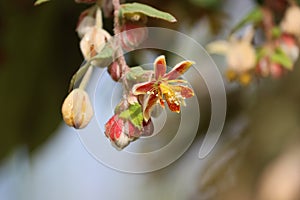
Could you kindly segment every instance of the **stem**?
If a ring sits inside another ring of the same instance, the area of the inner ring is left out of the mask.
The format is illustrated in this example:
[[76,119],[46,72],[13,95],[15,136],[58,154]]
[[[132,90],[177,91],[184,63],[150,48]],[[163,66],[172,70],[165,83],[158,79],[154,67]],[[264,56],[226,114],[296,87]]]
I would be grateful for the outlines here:
[[266,6],[264,6],[263,9],[263,27],[266,37],[267,41],[272,41],[272,29],[274,26],[273,16],[272,12],[270,8]]
[[88,69],[83,78],[79,86],[79,88],[85,90],[86,87],[90,79],[93,69],[92,65],[89,65]]
[[120,39],[121,27],[119,19],[119,11],[121,6],[119,0],[112,0],[112,2],[114,9],[114,33],[116,37],[115,38],[116,48],[117,46],[116,53],[115,51],[118,64],[119,65],[122,76],[123,76],[129,71],[129,67],[127,66],[126,61],[121,48],[121,43]]

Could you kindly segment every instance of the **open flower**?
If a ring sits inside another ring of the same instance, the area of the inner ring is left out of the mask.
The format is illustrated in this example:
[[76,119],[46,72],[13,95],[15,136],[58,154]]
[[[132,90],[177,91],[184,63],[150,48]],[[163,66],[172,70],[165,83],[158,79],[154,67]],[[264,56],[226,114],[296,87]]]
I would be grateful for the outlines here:
[[229,40],[230,41],[216,41],[211,43],[207,45],[207,48],[210,53],[223,54],[225,54],[227,61],[228,67],[230,70],[234,70],[236,73],[240,74],[245,72],[255,67],[256,59],[256,55],[255,50],[252,44],[251,43],[253,36],[254,33],[252,29],[245,33],[245,34],[242,39],[238,39],[234,36],[231,36]]
[[187,82],[181,79],[176,79],[180,76],[186,72],[194,62],[190,61],[184,61],[179,63],[168,73],[166,73],[167,67],[166,62],[164,56],[159,56],[154,63],[154,77],[151,81],[142,83],[135,84],[132,89],[132,93],[135,95],[143,95],[143,112],[144,120],[147,121],[151,118],[151,112],[155,104],[160,103],[161,106],[164,107],[164,99],[166,100],[169,107],[171,111],[176,112],[180,112],[180,106],[181,104],[185,105],[183,99],[193,97],[194,93],[192,89],[182,84]]
[[280,26],[283,32],[294,35],[295,36],[298,38],[300,37],[300,9],[298,6],[294,5],[292,5],[286,10],[285,15],[281,23],[280,22]]
[[254,33],[253,29],[249,29],[244,35],[241,39],[237,39],[234,35],[230,37],[229,41],[216,41],[211,43],[207,45],[207,49],[210,53],[223,54],[226,56],[227,64],[228,68],[227,72],[227,76],[229,80],[238,79],[243,84],[248,84],[251,79],[249,71],[255,68],[256,64],[256,54],[255,49],[251,43]]

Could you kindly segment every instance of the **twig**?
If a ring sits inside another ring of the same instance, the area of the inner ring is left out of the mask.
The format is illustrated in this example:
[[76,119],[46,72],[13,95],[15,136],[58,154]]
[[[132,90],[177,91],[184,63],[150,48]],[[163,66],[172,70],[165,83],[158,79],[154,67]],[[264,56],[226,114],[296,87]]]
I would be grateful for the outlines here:
[[123,76],[129,71],[129,67],[127,66],[126,61],[121,48],[121,43],[120,39],[121,27],[119,19],[119,11],[121,6],[119,0],[112,0],[113,5],[114,9],[114,27],[115,41],[116,49],[117,47],[115,54],[116,52],[116,56],[118,64],[119,65],[122,76]]

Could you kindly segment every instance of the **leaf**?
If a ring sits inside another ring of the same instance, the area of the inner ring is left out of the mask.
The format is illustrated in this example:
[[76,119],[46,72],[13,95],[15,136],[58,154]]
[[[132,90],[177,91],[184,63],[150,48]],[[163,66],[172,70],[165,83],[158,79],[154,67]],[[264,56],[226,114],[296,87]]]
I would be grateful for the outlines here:
[[271,33],[272,31],[272,36],[275,38],[279,38],[280,37],[282,33],[281,29],[277,26],[276,26],[272,28]]
[[78,69],[78,70],[73,76],[70,82],[69,87],[69,92],[73,89],[77,81],[83,77],[83,75],[87,72],[89,65],[90,64],[85,63],[83,66]]
[[263,17],[263,13],[261,7],[257,7],[255,8],[247,15],[235,26],[234,27],[231,32],[231,34],[238,30],[248,23],[252,23],[256,24],[262,21]]
[[136,81],[146,73],[144,72],[148,72],[142,69],[144,68],[142,68],[138,66],[139,67],[134,67],[130,68],[130,71],[126,74],[126,78],[131,81],[133,80]]
[[189,0],[190,2],[196,6],[198,6],[204,8],[214,8],[220,6],[221,2],[220,0]]
[[138,103],[133,103],[135,104],[131,104],[128,109],[120,113],[119,117],[123,119],[129,120],[134,126],[140,130],[143,128],[143,117],[142,108],[140,104]]
[[293,68],[293,63],[290,58],[289,58],[281,48],[277,48],[275,52],[271,57],[271,59],[272,61],[281,65],[285,68],[289,70],[292,70]]
[[45,3],[51,1],[49,0],[36,0],[34,4],[34,6],[41,5],[39,4]]
[[120,14],[123,16],[127,14],[141,13],[147,16],[160,19],[165,20],[169,22],[175,22],[177,21],[175,17],[170,14],[156,9],[150,6],[144,4],[138,3],[127,3],[121,5]]
[[152,76],[154,72],[151,70],[144,70],[142,67],[138,66],[137,67],[133,67],[129,69],[131,70],[126,74],[126,78],[128,82],[134,84],[144,82],[151,80]]

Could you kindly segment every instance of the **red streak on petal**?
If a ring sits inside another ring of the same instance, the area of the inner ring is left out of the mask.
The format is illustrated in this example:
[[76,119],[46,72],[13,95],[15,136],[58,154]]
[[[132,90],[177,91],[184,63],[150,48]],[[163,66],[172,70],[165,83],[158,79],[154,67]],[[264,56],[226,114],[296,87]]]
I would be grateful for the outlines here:
[[175,100],[173,96],[173,98],[170,96],[166,94],[165,97],[170,110],[174,112],[175,112],[179,113],[180,111],[180,105],[178,101],[177,104],[176,104],[174,100]]
[[194,96],[194,91],[190,88],[186,86],[176,85],[177,86],[172,86],[172,89],[176,92],[180,92],[181,96],[186,98],[190,98],[190,97]]
[[159,99],[159,98],[156,94],[152,94],[147,97],[146,98],[145,102],[144,103],[144,112],[143,110],[144,120],[147,122],[151,117],[151,112],[153,108],[153,107],[157,102]]
[[160,56],[157,58],[156,59],[154,63],[154,67],[155,75],[156,80],[157,80],[161,77],[163,77],[166,72],[166,61],[164,56]]
[[184,61],[179,63],[170,71],[170,72],[165,75],[164,74],[164,78],[169,79],[167,80],[172,80],[177,78],[182,75],[190,68],[192,64],[195,64],[191,61]]
[[154,86],[154,82],[146,82],[144,83],[140,83],[133,86],[132,91],[134,95],[146,94],[149,90],[149,92],[153,90]]

